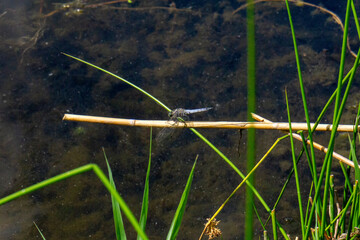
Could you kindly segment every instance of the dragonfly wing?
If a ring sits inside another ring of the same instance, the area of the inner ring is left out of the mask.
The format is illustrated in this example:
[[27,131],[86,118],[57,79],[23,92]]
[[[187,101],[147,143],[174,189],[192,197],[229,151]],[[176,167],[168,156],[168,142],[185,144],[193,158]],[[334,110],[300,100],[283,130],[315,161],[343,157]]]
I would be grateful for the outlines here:
[[166,139],[172,136],[175,130],[174,128],[163,128],[158,134],[155,139],[156,143],[159,144],[163,143]]

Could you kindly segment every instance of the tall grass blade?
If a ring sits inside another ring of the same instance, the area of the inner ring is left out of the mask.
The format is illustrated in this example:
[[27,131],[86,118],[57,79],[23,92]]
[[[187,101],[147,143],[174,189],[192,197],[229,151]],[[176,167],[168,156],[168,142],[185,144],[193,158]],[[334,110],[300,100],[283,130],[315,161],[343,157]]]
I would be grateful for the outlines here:
[[[305,116],[308,129],[308,136],[310,143],[310,149],[311,157],[312,161],[315,161],[315,155],[313,143],[310,121],[308,110],[307,103],[303,81],[302,76],[300,64],[300,60],[297,45],[294,27],[293,24],[291,13],[289,5],[288,0],[285,0],[288,16],[293,41],[295,57],[296,61],[300,88],[301,92],[302,99]],[[313,179],[314,183],[315,186],[317,186],[317,178]]]
[[[127,239],[125,230],[122,218],[121,211],[119,204],[113,195],[111,195],[112,204],[113,212],[114,223],[116,236],[117,240],[125,240]],[[104,157],[107,165],[109,178],[110,183],[113,188],[116,189],[115,183],[113,179],[112,173],[104,148],[102,149],[103,151]]]
[[357,195],[358,189],[358,181],[356,180],[353,188],[354,196],[352,203],[351,210],[349,218],[348,229],[346,239],[350,239],[350,235],[354,227],[359,227],[356,225],[352,225],[354,224],[353,220],[354,220],[355,213],[359,211],[358,206],[358,200],[359,196]]
[[303,147],[301,151],[299,156],[301,156],[303,151],[305,151],[305,155],[308,162],[310,172],[314,180],[315,179],[317,178],[316,173],[316,163],[311,157],[308,150],[305,137],[303,131],[301,131],[300,134],[302,141]]
[[358,135],[358,130],[357,130],[359,125],[360,115],[360,104],[359,102],[358,109],[355,121],[353,135],[352,144],[354,148],[354,152],[356,153],[356,139]]
[[169,108],[159,100],[141,88],[136,85],[117,75],[113,73],[95,65],[89,62],[83,60],[74,56],[65,53],[61,53],[66,56],[74,59],[78,61],[88,65],[92,67],[108,74],[124,82],[138,90],[153,100],[164,108],[168,111],[170,112],[172,110]]
[[275,209],[274,208],[271,212],[271,216],[273,229],[273,239],[276,240],[278,239],[277,230],[276,217],[275,213]]
[[350,207],[354,197],[355,197],[355,193],[353,190],[353,192],[346,203],[346,204],[339,214],[338,215],[334,220],[340,216],[339,226],[341,226],[341,232],[344,232],[345,230],[345,219],[346,219],[348,215],[347,214],[348,210]]
[[144,232],[140,227],[136,219],[131,211],[123,199],[116,190],[112,186],[110,182],[106,176],[100,168],[95,164],[88,164],[58,175],[51,178],[38,183],[14,193],[0,199],[0,206],[8,202],[20,197],[47,186],[79,174],[89,171],[93,171],[111,194],[111,195],[115,196],[116,201],[119,203],[120,207],[127,218],[136,231],[141,235],[144,240],[148,240],[148,238]]
[[296,187],[298,200],[299,212],[300,214],[301,228],[303,239],[304,239],[305,230],[304,227],[305,227],[303,213],[301,195],[300,184],[298,172],[297,167],[297,160],[295,155],[295,151],[293,138],[291,124],[291,119],[289,105],[288,100],[287,91],[285,88],[285,96],[286,100],[287,112],[289,124],[289,130],[290,138],[291,148],[293,163],[294,175],[296,183]]
[[[335,200],[334,180],[334,176],[332,174],[330,177],[330,186],[329,203],[329,219],[330,223],[334,220],[335,216],[336,205]],[[335,226],[333,224],[330,229],[331,235],[332,237],[335,230]],[[326,229],[325,230],[326,232]]]
[[[247,0],[248,4],[246,14],[247,12],[247,117],[248,121],[253,121],[251,113],[255,112],[256,108],[256,58],[255,35],[255,6],[253,3],[254,0]],[[253,219],[254,211],[253,213],[254,194],[251,188],[249,186],[246,188],[245,211],[245,223],[244,227],[245,239],[252,239],[254,234],[253,225]],[[247,172],[250,172],[254,168],[256,156],[256,133],[255,129],[248,129],[247,138]],[[251,175],[248,182],[254,185],[254,180],[255,176]]]
[[360,170],[357,159],[355,151],[352,140],[351,141],[349,134],[348,137],[350,145],[350,151],[354,165],[355,179],[356,181],[360,181]]
[[262,221],[260,216],[255,205],[253,203],[253,208],[258,220],[262,227],[264,232],[264,236],[267,231],[266,230],[266,228],[264,224],[263,221]]
[[360,27],[359,23],[358,18],[354,4],[353,0],[351,3],[352,12],[354,17],[354,21],[356,26],[357,31],[359,40],[360,40]]
[[38,231],[41,236],[43,240],[47,240],[46,239],[39,228],[35,222],[33,222]]
[[335,103],[334,113],[333,122],[334,124],[338,115],[338,111],[340,102],[340,98],[342,85],[342,81],[344,69],[346,52],[346,47],[347,43],[348,33],[349,20],[350,12],[351,0],[348,0],[347,3],[346,14],[345,18],[344,31],[342,45],[342,51],[341,56],[339,69],[337,93]]
[[[330,106],[333,102],[337,95],[338,89],[335,89],[331,96],[323,108],[316,121],[312,129],[312,132],[315,131],[315,130],[317,126],[320,122],[324,116]],[[354,67],[350,69],[350,70],[344,78],[343,77],[342,84],[345,84],[349,79],[352,73],[355,69]]]
[[191,172],[189,176],[183,193],[177,209],[175,214],[171,225],[166,239],[169,240],[175,240],[179,231],[183,215],[184,214],[187,201],[191,186],[191,184],[193,179],[194,171],[198,157],[199,156],[197,156],[193,165]]
[[[141,213],[139,223],[143,231],[145,231],[147,219],[148,210],[149,198],[149,181],[151,165],[151,161],[152,145],[152,128],[150,128],[150,137],[149,156],[148,167],[147,171],[146,176],[144,187],[144,191],[143,196]],[[139,234],[137,237],[137,240],[143,240]]]

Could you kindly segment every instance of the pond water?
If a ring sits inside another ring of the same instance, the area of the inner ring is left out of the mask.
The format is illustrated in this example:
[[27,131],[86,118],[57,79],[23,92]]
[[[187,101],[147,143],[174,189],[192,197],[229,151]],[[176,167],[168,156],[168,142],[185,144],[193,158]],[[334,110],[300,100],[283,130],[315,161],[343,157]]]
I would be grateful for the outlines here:
[[[167,112],[141,93],[120,81],[65,56],[61,52],[67,53],[91,62],[121,76],[149,92],[172,108],[192,108],[213,107],[212,111],[194,116],[196,120],[231,121],[246,121],[246,9],[233,13],[245,1],[171,1],[167,0],[139,1],[108,4],[89,0],[65,9],[57,0],[23,1],[3,0],[0,4],[0,80],[0,134],[1,144],[0,193],[2,197],[43,180],[88,163],[97,163],[105,172],[106,168],[102,147],[106,150],[118,190],[137,217],[140,213],[143,187],[148,159],[150,129],[68,122],[62,122],[64,113],[143,119],[167,119]],[[210,217],[239,183],[241,179],[218,155],[189,131],[180,131],[164,144],[153,148],[150,184],[150,202],[147,232],[151,239],[164,239],[168,230],[196,155],[199,156],[189,200],[178,239],[196,239],[201,234],[206,218]],[[0,207],[0,239],[40,239],[33,221],[41,228],[47,239],[115,239],[110,196],[93,173],[87,173],[47,187]],[[273,121],[287,121],[284,88],[288,91],[293,121],[305,121],[290,30],[284,3],[276,2],[256,3],[257,101],[257,113]],[[313,7],[292,5],[291,7],[298,42],[310,114],[313,122],[336,86],[342,39],[342,29],[327,15]],[[288,140],[284,140],[274,151],[256,173],[256,188],[271,207],[274,203],[291,167],[291,154]],[[212,130],[199,130],[244,172],[246,164],[246,130],[241,136],[237,130]],[[244,190],[240,190],[224,209],[218,218],[224,239],[243,239],[244,216]],[[278,216],[287,231],[293,236],[299,233],[298,213],[293,180],[284,200],[277,209]],[[257,161],[282,133],[275,131],[257,131]],[[355,83],[344,116],[344,123],[352,124],[356,110],[352,107],[359,102],[359,84]],[[332,11],[343,19],[346,4],[338,1],[312,1]],[[300,162],[304,197],[308,193],[309,176],[306,160]],[[339,140],[336,147],[339,152],[347,155],[347,145]],[[326,145],[328,134],[316,134],[315,140]],[[256,239],[262,233],[260,224],[255,220]],[[133,240],[134,232],[126,220],[128,237]],[[354,58],[349,54],[347,58],[347,70],[352,65]],[[261,215],[267,217],[262,206],[255,201]],[[355,50],[357,42],[354,37],[350,41]],[[324,122],[332,120],[330,112]],[[160,129],[154,129],[155,137]]]

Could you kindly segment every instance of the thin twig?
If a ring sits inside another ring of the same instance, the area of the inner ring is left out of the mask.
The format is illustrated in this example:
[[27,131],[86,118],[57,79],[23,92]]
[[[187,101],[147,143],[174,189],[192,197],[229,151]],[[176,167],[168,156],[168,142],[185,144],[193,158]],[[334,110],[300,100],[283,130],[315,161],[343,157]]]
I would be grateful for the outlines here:
[[[288,1],[293,3],[297,6],[304,6],[304,5],[312,7],[317,9],[324,13],[329,14],[333,19],[340,27],[343,32],[344,32],[344,26],[340,18],[333,12],[325,8],[311,3],[305,2],[301,0],[288,0]],[[233,15],[234,14],[245,8],[250,5],[255,4],[262,2],[284,2],[284,0],[258,0],[245,4],[241,5],[240,7],[233,11]],[[349,38],[347,38],[347,47],[351,55],[356,58],[357,57],[356,53],[352,51],[349,40]]]
[[128,2],[128,0],[116,0],[112,1],[104,2],[100,3],[92,4],[85,5],[85,8],[93,8],[101,6],[113,4],[115,3]]

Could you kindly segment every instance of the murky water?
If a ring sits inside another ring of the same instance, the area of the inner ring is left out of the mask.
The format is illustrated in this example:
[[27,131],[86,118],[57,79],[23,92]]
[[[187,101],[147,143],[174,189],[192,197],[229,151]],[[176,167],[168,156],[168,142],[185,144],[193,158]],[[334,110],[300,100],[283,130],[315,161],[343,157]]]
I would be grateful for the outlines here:
[[[61,8],[57,1],[1,1],[0,6],[0,78],[0,134],[1,142],[0,195],[5,196],[22,188],[88,163],[96,163],[106,171],[102,148],[106,150],[119,191],[137,216],[140,212],[143,187],[148,157],[149,129],[66,122],[61,121],[64,113],[144,119],[167,119],[166,111],[135,90],[121,82],[64,56],[63,52],[85,59],[117,74],[140,86],[172,108],[179,107],[191,108],[214,107],[209,113],[196,116],[197,120],[230,120],[245,121],[246,114],[246,11],[242,10],[233,15],[233,11],[244,3],[243,1],[136,1],[132,4],[95,5],[96,1],[88,1],[81,7]],[[199,158],[188,205],[178,239],[194,239],[199,236],[206,221],[240,182],[240,178],[208,147],[188,131],[182,131],[166,145],[154,148],[150,187],[150,206],[147,232],[151,239],[164,239],[169,228],[188,175],[197,153]],[[38,191],[0,207],[0,239],[26,239],[39,237],[33,221],[42,229],[47,239],[115,239],[110,196],[93,173],[87,173]],[[258,105],[257,113],[273,121],[286,121],[284,87],[288,89],[293,121],[304,121],[291,35],[284,3],[258,3],[256,8],[257,86]],[[291,6],[297,35],[310,111],[314,121],[336,85],[342,35],[340,27],[326,15],[311,7]],[[290,169],[291,157],[288,142],[283,142],[256,173],[257,188],[268,204],[272,205]],[[200,130],[244,172],[246,155],[246,130],[241,139],[237,130]],[[218,217],[225,239],[241,239],[243,235],[244,209],[244,192],[242,189]],[[298,233],[296,199],[292,197],[294,193],[288,190],[289,199],[278,206],[278,213],[290,234]],[[281,134],[273,131],[258,131],[258,160]],[[344,118],[346,123],[352,123],[355,111],[352,106],[359,101],[358,89],[355,83]],[[343,18],[345,5],[334,1],[324,1],[323,5]],[[305,161],[301,163],[305,196],[308,175]],[[327,134],[317,134],[316,140],[326,144]],[[346,145],[339,143],[339,151],[346,151]],[[135,234],[126,223],[130,238]],[[261,234],[261,228],[256,224],[256,234]],[[354,58],[348,56],[348,68]]]

